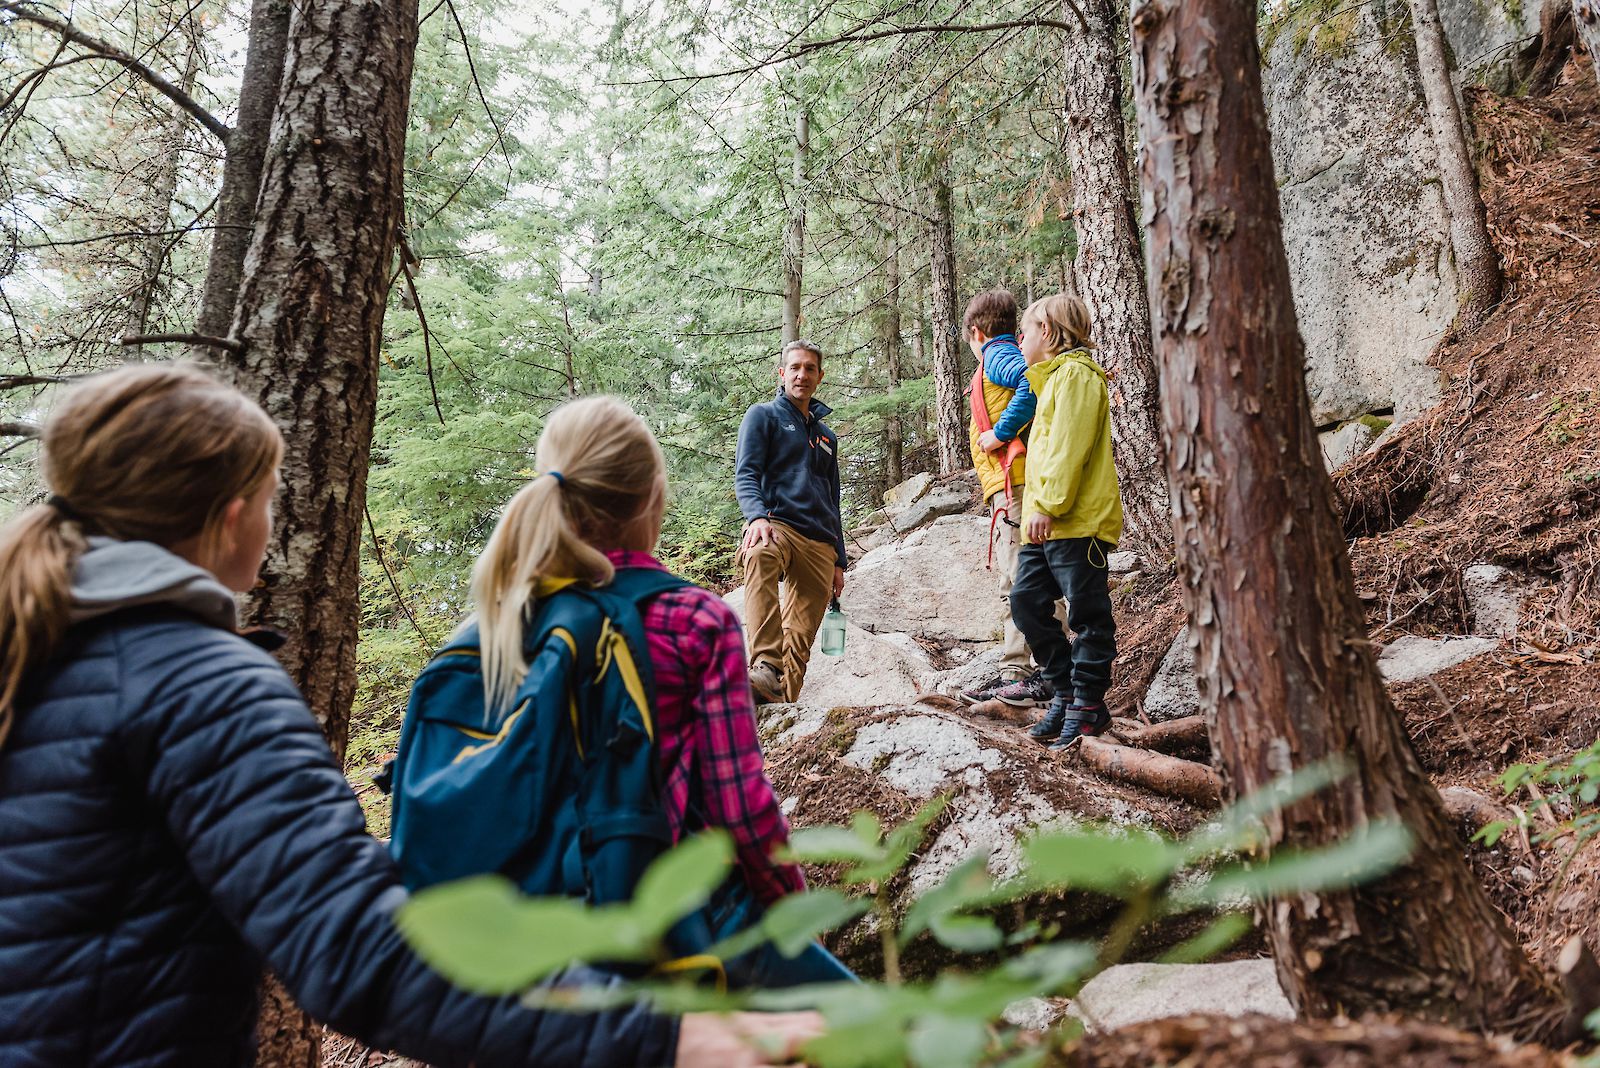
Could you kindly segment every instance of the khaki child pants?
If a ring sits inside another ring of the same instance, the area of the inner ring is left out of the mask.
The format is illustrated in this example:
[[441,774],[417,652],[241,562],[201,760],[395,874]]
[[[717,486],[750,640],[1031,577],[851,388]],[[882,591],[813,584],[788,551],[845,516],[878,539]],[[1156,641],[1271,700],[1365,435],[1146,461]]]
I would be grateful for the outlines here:
[[[771,521],[776,536],[773,544],[760,544],[739,554],[745,581],[745,624],[751,662],[763,661],[781,670],[785,700],[794,702],[799,696],[815,638],[831,599],[837,549],[832,544],[806,538],[781,522]],[[780,579],[783,585],[781,601],[778,590]]]

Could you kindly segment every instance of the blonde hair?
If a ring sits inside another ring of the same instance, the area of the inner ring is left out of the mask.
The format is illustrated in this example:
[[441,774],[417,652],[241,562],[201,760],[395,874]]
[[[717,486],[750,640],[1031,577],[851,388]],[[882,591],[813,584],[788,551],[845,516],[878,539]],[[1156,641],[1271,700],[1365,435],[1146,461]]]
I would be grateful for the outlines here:
[[276,470],[283,450],[280,432],[257,405],[193,364],[133,365],[73,385],[58,401],[41,435],[41,467],[51,500],[21,512],[0,529],[0,745],[4,744],[26,674],[52,657],[68,626],[72,573],[92,534],[169,546],[196,536],[216,537],[222,513],[231,501],[254,493]]
[[1030,304],[1023,316],[1023,322],[1033,321],[1045,330],[1050,350],[1057,353],[1077,349],[1092,349],[1096,347],[1090,339],[1091,324],[1089,311],[1085,303],[1077,297],[1064,294],[1057,294],[1039,299]]
[[620,399],[602,396],[562,404],[550,417],[537,446],[537,464],[542,473],[513,496],[474,567],[471,586],[479,632],[479,643],[487,704],[492,711],[507,706],[528,669],[523,646],[523,626],[546,580],[576,579],[604,585],[615,573],[605,554],[589,542],[598,535],[615,532],[654,506],[664,484],[665,466],[660,446],[642,419]]

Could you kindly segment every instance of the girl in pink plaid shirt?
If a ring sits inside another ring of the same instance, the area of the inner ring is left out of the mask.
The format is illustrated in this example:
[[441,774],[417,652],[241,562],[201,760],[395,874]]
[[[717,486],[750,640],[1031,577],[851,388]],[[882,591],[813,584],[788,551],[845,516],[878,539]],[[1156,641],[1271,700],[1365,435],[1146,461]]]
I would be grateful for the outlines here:
[[[717,934],[722,937],[757,922],[767,905],[806,886],[799,866],[774,860],[772,853],[788,842],[789,828],[764,767],[740,621],[725,601],[701,587],[687,585],[651,597],[641,608],[655,684],[654,705],[663,807],[675,839],[701,828],[723,828],[733,837],[738,865],[736,875],[716,895],[709,911]],[[553,416],[539,443],[539,463],[547,471],[514,497],[474,571],[484,675],[491,693],[514,691],[528,667],[522,658],[522,624],[526,604],[552,582],[579,576],[604,586],[619,568],[665,569],[654,556],[666,506],[666,472],[660,447],[642,420],[619,400],[600,397],[571,402]],[[776,986],[854,978],[818,945],[796,959],[785,960],[769,949],[730,963],[730,975],[749,985]]]

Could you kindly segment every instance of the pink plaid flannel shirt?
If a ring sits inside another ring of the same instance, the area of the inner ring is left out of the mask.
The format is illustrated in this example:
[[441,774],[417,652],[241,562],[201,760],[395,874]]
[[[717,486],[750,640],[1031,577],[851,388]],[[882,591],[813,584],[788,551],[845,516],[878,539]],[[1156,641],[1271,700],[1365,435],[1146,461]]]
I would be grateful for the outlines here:
[[[712,826],[727,829],[734,841],[737,859],[752,891],[764,905],[806,887],[800,867],[773,861],[771,851],[788,841],[789,828],[764,767],[747,667],[741,623],[730,607],[712,592],[691,586],[657,595],[644,605],[643,618],[655,680],[657,737],[663,781],[663,803],[676,840],[685,825],[691,781],[698,775],[700,794],[694,801],[697,811]],[[614,566],[665,569],[650,553],[611,551],[606,553]]]

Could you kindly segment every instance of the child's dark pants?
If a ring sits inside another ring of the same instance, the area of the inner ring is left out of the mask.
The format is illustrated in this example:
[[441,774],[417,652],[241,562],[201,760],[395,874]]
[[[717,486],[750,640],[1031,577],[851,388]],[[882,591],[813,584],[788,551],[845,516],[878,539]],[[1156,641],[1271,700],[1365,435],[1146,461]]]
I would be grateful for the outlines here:
[[[1115,546],[1092,538],[1050,539],[1042,545],[1022,545],[1009,601],[1014,622],[1023,635],[1046,680],[1060,694],[1070,693],[1078,703],[1099,704],[1111,682],[1111,666],[1116,654],[1115,627],[1108,584],[1108,554]],[[1069,642],[1054,615],[1056,602],[1063,597],[1068,601],[1067,623],[1077,640]]]

